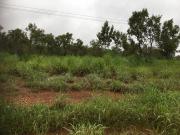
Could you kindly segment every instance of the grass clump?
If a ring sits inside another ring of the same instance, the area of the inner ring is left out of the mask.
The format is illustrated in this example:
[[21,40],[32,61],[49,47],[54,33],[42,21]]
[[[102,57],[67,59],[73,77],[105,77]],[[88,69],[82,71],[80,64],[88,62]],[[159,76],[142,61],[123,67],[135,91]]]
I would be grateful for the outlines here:
[[53,67],[51,67],[49,71],[51,75],[52,74],[64,74],[68,72],[68,68],[67,65],[66,65],[63,63],[55,63],[57,64],[53,65]]
[[104,135],[104,130],[106,128],[101,125],[100,124],[98,125],[92,124],[94,125],[88,124],[81,124],[74,126],[72,124],[72,129],[68,129],[70,135]]
[[76,76],[81,76],[81,77],[86,75],[90,73],[91,73],[89,65],[89,63],[85,61],[81,61],[75,65],[72,70],[72,74]]
[[52,104],[52,108],[59,109],[63,109],[67,104],[67,97],[64,95],[60,95],[62,96],[58,96],[55,101],[53,105]]
[[88,75],[82,79],[81,84],[83,87],[83,88],[89,90],[87,89],[92,90],[104,90],[105,88],[105,84],[103,80],[96,74],[90,74]]
[[74,84],[69,84],[69,90],[77,91],[82,90],[83,87],[81,83],[72,83]]
[[127,91],[127,89],[126,85],[119,81],[112,81],[110,85],[110,90],[115,92],[119,92],[123,93]]
[[51,78],[47,78],[41,81],[37,81],[29,82],[30,83],[26,85],[28,86],[35,89],[48,90],[62,91],[66,91],[68,87],[67,83],[60,77],[61,78],[57,77],[53,77]]

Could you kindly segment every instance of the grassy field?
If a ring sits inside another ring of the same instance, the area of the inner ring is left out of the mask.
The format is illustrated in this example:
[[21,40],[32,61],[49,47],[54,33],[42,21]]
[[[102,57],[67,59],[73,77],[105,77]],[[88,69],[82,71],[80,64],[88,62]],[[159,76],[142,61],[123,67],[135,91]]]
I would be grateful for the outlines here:
[[[20,57],[15,55],[0,53],[0,95],[2,99],[0,102],[0,134],[5,135],[38,135],[53,134],[88,135],[102,135],[106,134],[119,135],[126,135],[130,134],[137,135],[144,135],[148,134],[153,135],[180,135],[180,129],[180,60],[169,60],[147,59],[135,57],[126,57],[106,55],[102,57],[84,56],[47,56],[33,55]],[[73,91],[79,92],[86,91],[102,93],[106,91],[114,93],[119,93],[122,97],[116,100],[112,97],[108,97],[104,95],[92,97],[77,103],[69,103],[66,98],[60,94],[56,100],[51,105],[43,104],[34,104],[30,106],[25,106],[7,102],[8,97],[15,97],[20,88],[19,82],[23,83],[23,87],[38,95],[40,92],[49,91],[53,91],[57,93],[66,93]]]

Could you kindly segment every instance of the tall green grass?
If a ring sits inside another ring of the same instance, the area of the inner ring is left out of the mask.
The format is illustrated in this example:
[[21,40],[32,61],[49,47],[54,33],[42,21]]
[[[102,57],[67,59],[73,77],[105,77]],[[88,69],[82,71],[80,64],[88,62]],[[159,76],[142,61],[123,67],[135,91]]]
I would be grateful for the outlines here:
[[[157,88],[162,91],[171,90],[179,90],[180,78],[180,60],[159,60],[155,59],[146,61],[142,58],[132,57],[122,57],[112,56],[106,55],[102,57],[84,56],[52,56],[34,55],[30,55],[24,59],[18,56],[8,54],[0,53],[0,82],[4,83],[10,76],[19,77],[25,81],[28,86],[34,89],[52,89],[57,91],[76,90],[88,89],[89,90],[95,90],[99,89],[104,90],[110,90],[122,92],[130,92],[143,91],[142,89],[152,86]],[[70,78],[68,79],[72,81],[66,81],[65,78]]]
[[[80,125],[88,123],[91,125],[99,125],[99,124],[108,128],[115,128],[121,130],[125,129],[131,126],[139,127],[143,129],[151,129],[157,131],[161,134],[166,135],[178,135],[180,132],[180,93],[178,92],[170,92],[162,93],[157,90],[153,89],[149,89],[147,92],[138,96],[134,96],[126,95],[126,97],[118,101],[114,101],[105,97],[97,97],[79,104],[75,104],[71,105],[69,104],[57,105],[50,107],[43,105],[37,105],[30,107],[23,107],[5,104],[2,101],[0,104],[0,134],[5,135],[11,135],[15,134],[22,135],[29,133],[30,134],[44,134],[50,131],[55,131],[61,128],[65,127],[69,129],[70,125],[72,125],[76,128],[71,130],[75,133],[77,129],[83,132]],[[91,129],[91,126],[87,127]]]

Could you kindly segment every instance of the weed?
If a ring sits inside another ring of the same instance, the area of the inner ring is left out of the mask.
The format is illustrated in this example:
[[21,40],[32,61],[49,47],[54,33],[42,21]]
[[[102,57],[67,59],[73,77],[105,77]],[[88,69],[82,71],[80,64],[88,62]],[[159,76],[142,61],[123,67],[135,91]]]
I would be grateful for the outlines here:
[[72,124],[72,129],[68,129],[70,135],[104,135],[104,131],[105,127],[101,125],[97,125],[93,124],[95,125],[87,124],[80,124],[75,126],[73,125]]

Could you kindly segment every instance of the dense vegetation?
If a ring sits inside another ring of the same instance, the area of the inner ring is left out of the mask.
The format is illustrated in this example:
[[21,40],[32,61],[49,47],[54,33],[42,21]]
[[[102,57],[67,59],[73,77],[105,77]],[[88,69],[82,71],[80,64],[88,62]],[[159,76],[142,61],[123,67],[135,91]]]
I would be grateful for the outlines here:
[[[101,31],[97,34],[97,39],[91,41],[90,45],[84,45],[82,40],[78,39],[74,41],[71,33],[67,33],[56,37],[51,34],[46,34],[44,30],[40,29],[34,24],[29,24],[25,31],[18,29],[8,31],[7,33],[0,31],[0,133],[2,135],[44,135],[50,133],[54,133],[64,129],[71,135],[102,135],[106,134],[119,135],[135,134],[164,135],[179,135],[180,133],[180,73],[180,61],[174,57],[179,44],[180,38],[179,26],[173,24],[173,20],[165,21],[161,26],[161,16],[149,16],[148,11],[144,8],[142,11],[134,12],[129,21],[129,28],[126,34],[116,30],[106,21],[103,26]],[[106,96],[92,97],[79,103],[69,103],[67,99],[61,95],[55,100],[52,105],[38,104],[30,106],[25,106],[9,102],[7,97],[16,94],[20,87],[18,82],[23,83],[23,88],[28,88],[32,92],[53,91],[61,93],[67,93],[70,91],[97,91],[101,93],[108,91],[114,92],[122,94],[122,98],[115,99]]]
[[[118,92],[135,92],[142,91],[149,87],[153,87],[157,88],[162,91],[171,90],[180,90],[180,84],[179,80],[180,76],[180,64],[179,60],[164,60],[150,59],[152,60],[147,62],[146,58],[134,57],[123,57],[106,55],[102,57],[86,56],[42,56],[34,55],[22,57],[15,55],[11,55],[2,53],[0,56],[1,65],[0,68],[1,74],[0,76],[1,80],[6,81],[13,79],[15,77],[21,77],[25,81],[27,86],[33,89],[52,89],[56,91],[79,90],[110,90]],[[13,82],[9,83],[13,85]]]
[[3,27],[0,27],[0,51],[4,51],[21,55],[29,53],[37,54],[70,55],[90,55],[101,56],[105,53],[108,52],[125,55],[135,55],[149,57],[164,57],[169,58],[174,57],[180,41],[180,31],[179,26],[174,24],[172,19],[166,21],[161,24],[161,16],[150,16],[146,8],[141,11],[133,12],[132,16],[129,19],[129,27],[127,33],[123,33],[118,30],[114,30],[114,26],[109,26],[108,20],[105,22],[101,30],[97,35],[97,39],[91,41],[89,45],[85,45],[81,39],[73,40],[73,34],[69,33],[64,34],[55,36],[51,33],[47,35],[44,30],[39,28],[34,24],[30,23],[26,29],[26,32],[20,29],[10,30],[6,33],[1,31]]
[[[65,127],[72,134],[84,135],[88,134],[93,135],[103,135],[106,130],[111,130],[117,133],[127,131],[128,133],[131,128],[139,128],[140,131],[147,129],[150,134],[178,135],[180,133],[179,129],[180,97],[179,93],[180,87],[180,64],[179,60],[162,60],[152,59],[148,62],[145,58],[137,57],[123,57],[106,55],[102,57],[86,56],[54,56],[32,55],[24,57],[5,53],[1,53],[0,56],[1,65],[0,70],[0,80],[1,92],[7,93],[15,91],[17,79],[22,79],[25,83],[26,87],[30,87],[33,92],[45,90],[53,90],[62,92],[87,90],[92,91],[109,91],[120,92],[125,94],[122,99],[114,101],[113,99],[105,97],[95,97],[79,104],[71,104],[67,103],[65,98],[60,96],[56,102],[52,106],[42,105],[36,105],[29,107],[24,107],[2,102],[0,104],[0,134],[7,135],[17,134],[22,135],[30,133],[39,135],[49,132],[54,132]],[[135,134],[136,130],[131,133]]]

